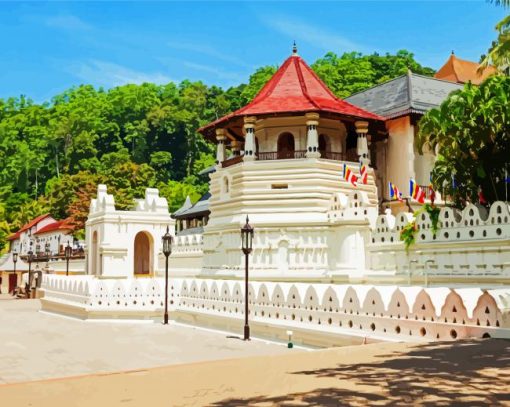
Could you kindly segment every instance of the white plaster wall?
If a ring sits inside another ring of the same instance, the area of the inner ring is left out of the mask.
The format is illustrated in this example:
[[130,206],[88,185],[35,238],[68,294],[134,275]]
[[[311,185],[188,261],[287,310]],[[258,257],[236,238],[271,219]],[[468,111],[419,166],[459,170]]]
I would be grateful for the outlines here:
[[408,195],[409,189],[409,178],[416,178],[414,166],[415,159],[414,150],[414,129],[410,122],[410,118],[406,116],[396,119],[387,121],[386,125],[389,135],[387,145],[387,165],[386,170],[387,178],[386,183],[390,181],[397,185],[397,186],[404,196]]
[[[168,226],[171,234],[175,235],[175,221],[170,216],[166,199],[159,197],[157,190],[147,188],[145,200],[138,200],[136,209],[131,211],[119,211],[115,209],[113,196],[107,194],[106,187],[100,185],[98,189],[98,198],[92,201],[89,217],[86,223],[86,234],[88,263],[88,274],[94,274],[94,269],[98,275],[112,277],[132,277],[134,273],[134,246],[135,238],[138,233],[143,232],[147,234],[151,243],[151,275],[160,275],[164,272],[160,267],[158,257],[162,250],[162,237]],[[96,231],[98,238],[97,251],[94,250],[93,236]]]

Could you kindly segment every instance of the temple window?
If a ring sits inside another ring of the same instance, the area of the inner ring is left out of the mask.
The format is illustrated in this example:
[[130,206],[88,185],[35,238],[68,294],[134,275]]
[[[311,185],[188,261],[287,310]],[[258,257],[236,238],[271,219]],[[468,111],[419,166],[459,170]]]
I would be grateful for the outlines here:
[[294,158],[295,148],[295,143],[294,136],[290,133],[286,132],[279,135],[278,139],[277,148],[277,153],[278,159],[285,159]]

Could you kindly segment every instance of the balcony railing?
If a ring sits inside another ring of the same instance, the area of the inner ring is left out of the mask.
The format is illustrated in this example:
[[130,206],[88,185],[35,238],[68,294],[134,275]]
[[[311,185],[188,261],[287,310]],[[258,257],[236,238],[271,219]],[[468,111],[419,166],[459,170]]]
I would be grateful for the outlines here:
[[329,160],[344,161],[346,160],[346,156],[345,154],[341,152],[321,151],[321,158],[327,159]]
[[[256,155],[256,159],[262,161],[274,160],[289,159],[301,159],[306,158],[306,150],[297,150],[293,151],[286,151],[264,152],[260,152]],[[321,158],[331,160],[344,161],[348,158],[346,154],[341,152],[321,151]],[[243,161],[244,156],[240,155],[241,156],[234,156],[222,162],[222,168],[226,168],[234,165]]]
[[267,160],[290,159],[300,159],[306,157],[306,150],[296,150],[294,151],[289,151],[267,152],[260,152],[256,155],[258,160]]

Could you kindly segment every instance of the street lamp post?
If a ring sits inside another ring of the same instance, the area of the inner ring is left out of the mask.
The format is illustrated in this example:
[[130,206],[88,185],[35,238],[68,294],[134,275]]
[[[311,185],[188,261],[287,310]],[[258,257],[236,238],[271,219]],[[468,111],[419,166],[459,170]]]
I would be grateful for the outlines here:
[[69,261],[72,254],[72,248],[69,243],[69,241],[68,241],[64,251],[64,253],[66,261],[66,276],[70,275],[69,274]]
[[49,268],[50,254],[51,256],[50,243],[48,242],[46,242],[45,247],[45,252],[47,260],[46,268],[48,269]]
[[[12,255],[12,257],[14,268],[14,275],[16,275],[16,264],[18,260],[18,254],[15,250]],[[16,278],[16,287],[17,285],[17,276]]]
[[169,232],[169,228],[167,225],[166,233],[162,236],[163,252],[166,258],[165,263],[165,301],[164,320],[164,324],[168,324],[168,258],[172,251],[172,246],[173,238]]
[[250,340],[250,330],[248,322],[248,295],[249,295],[248,291],[249,273],[248,274],[249,266],[249,255],[252,251],[252,245],[253,241],[254,229],[249,223],[249,219],[247,215],[245,225],[241,229],[241,236],[242,250],[245,256],[245,315],[244,336],[244,340]]
[[28,288],[27,292],[29,299],[31,290],[30,286],[31,282],[31,274],[32,274],[31,270],[31,266],[33,259],[33,257],[34,255],[32,250],[29,250],[27,254],[28,258],[28,264],[29,268],[28,273]]

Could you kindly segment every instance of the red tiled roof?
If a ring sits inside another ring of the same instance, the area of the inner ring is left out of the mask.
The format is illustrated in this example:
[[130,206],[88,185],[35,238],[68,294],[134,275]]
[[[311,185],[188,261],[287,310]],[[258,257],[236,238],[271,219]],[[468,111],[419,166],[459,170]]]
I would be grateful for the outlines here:
[[50,216],[50,214],[43,214],[33,219],[29,222],[24,225],[15,233],[11,235],[6,239],[9,240],[15,240],[20,237],[21,233],[27,230],[36,225],[36,224]]
[[69,224],[67,219],[59,221],[57,221],[49,224],[45,226],[41,229],[37,231],[34,235],[37,235],[45,233],[52,232],[58,230],[74,230],[73,226]]
[[219,124],[240,116],[258,115],[280,113],[305,112],[330,112],[362,119],[368,119],[384,121],[382,117],[355,106],[336,97],[306,63],[302,58],[295,54],[288,58],[252,101],[248,105],[197,130],[202,133]]
[[436,78],[446,80],[453,82],[462,83],[472,82],[474,84],[478,85],[488,77],[496,73],[497,71],[495,67],[491,66],[486,67],[481,73],[478,73],[479,64],[475,62],[459,59],[452,53],[446,63],[438,70],[434,76]]
[[20,237],[21,233],[20,231],[17,232],[7,237],[7,240],[11,241],[14,240],[18,239]]

